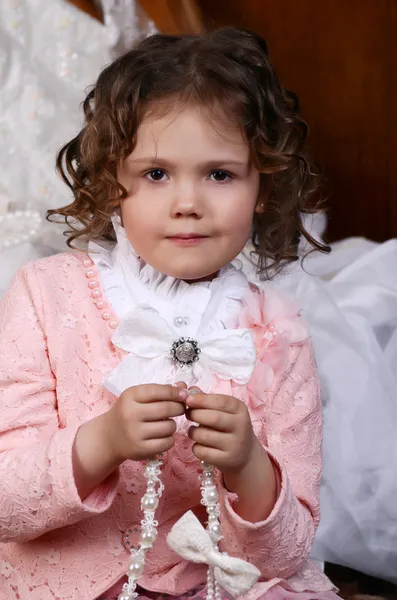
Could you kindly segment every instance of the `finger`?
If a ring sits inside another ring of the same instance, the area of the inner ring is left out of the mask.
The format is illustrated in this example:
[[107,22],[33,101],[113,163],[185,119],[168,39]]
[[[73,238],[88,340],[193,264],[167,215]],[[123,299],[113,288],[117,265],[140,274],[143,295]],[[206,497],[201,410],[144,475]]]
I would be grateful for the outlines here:
[[170,436],[166,438],[157,439],[153,439],[145,441],[145,448],[146,454],[148,458],[152,457],[157,454],[165,452],[169,450],[173,447],[174,443],[174,436]]
[[193,395],[198,394],[203,394],[202,390],[196,386],[193,386],[188,389],[189,394]]
[[230,435],[207,428],[201,426],[197,427],[193,426],[189,428],[188,436],[195,442],[200,445],[220,450],[226,450],[231,441],[230,439]]
[[230,396],[210,394],[196,394],[192,395],[189,395],[186,400],[186,405],[190,408],[212,409],[232,414],[236,414],[239,404],[239,400]]
[[193,453],[199,460],[204,462],[215,466],[221,469],[224,463],[225,459],[225,453],[221,450],[212,448],[195,443],[192,448]]
[[179,388],[177,389],[182,389],[187,390],[188,388],[187,389],[187,384],[185,382],[181,381],[175,384],[175,387]]
[[179,388],[175,386],[169,385],[150,384],[148,385],[144,385],[133,388],[134,398],[135,402],[140,403],[146,403],[162,401],[185,401],[188,394],[187,390]]
[[234,430],[234,422],[235,420],[231,414],[215,410],[194,408],[186,410],[186,418],[191,421],[203,426],[211,428],[219,431],[230,432]]
[[175,433],[176,429],[176,424],[174,420],[170,419],[166,419],[162,421],[150,422],[144,425],[142,433],[143,439],[149,440],[152,439],[166,438],[171,436]]
[[185,405],[181,402],[165,401],[160,402],[153,402],[142,407],[140,415],[143,421],[147,422],[154,421],[160,421],[163,419],[167,419],[179,416],[184,415],[186,410]]

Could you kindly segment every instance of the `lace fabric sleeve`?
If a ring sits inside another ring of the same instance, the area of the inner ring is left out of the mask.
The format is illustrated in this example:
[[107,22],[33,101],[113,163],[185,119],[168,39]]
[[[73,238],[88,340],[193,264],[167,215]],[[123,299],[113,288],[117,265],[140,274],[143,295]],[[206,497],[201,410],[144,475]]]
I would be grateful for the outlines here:
[[321,456],[322,426],[320,396],[315,362],[310,341],[306,341],[303,345],[291,346],[289,365],[279,384],[268,394],[263,408],[266,412],[267,444],[266,449],[279,472],[280,490],[279,496],[271,515],[264,522],[250,523],[240,518],[232,508],[238,497],[222,488],[221,512],[224,535],[223,548],[234,555],[244,556],[259,568],[263,579],[288,578],[295,573],[310,553],[316,528],[319,521],[319,493],[321,474]]
[[61,428],[58,419],[56,399],[56,381],[51,369],[46,340],[46,336],[40,321],[41,301],[34,265],[30,265],[18,271],[0,306],[0,541],[26,541],[38,537],[51,530],[75,523],[84,518],[108,509],[116,493],[118,475],[114,474],[105,481],[82,503],[73,479],[72,448],[78,425]]

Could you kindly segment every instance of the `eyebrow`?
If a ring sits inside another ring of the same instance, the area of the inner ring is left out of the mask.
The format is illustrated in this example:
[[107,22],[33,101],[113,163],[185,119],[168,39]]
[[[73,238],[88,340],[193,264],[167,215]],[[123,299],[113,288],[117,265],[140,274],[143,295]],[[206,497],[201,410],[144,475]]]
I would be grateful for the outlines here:
[[[200,163],[200,167],[207,169],[218,167],[221,165],[231,165],[247,167],[250,161],[240,161],[232,159],[226,157],[224,158],[214,159],[203,162],[205,163]],[[134,163],[151,164],[149,165],[160,164],[165,166],[172,167],[176,164],[164,158],[157,156],[153,156],[149,157],[143,157],[135,159],[130,157],[130,162]]]

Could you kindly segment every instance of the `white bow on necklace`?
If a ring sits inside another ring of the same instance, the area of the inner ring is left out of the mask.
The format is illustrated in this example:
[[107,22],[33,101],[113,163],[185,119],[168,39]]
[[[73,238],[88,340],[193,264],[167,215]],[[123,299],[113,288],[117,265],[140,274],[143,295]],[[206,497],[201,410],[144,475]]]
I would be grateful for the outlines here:
[[214,545],[209,534],[204,528],[192,511],[187,511],[173,527],[167,537],[167,543],[172,549],[185,559],[197,563],[203,563],[213,568],[216,582],[234,598],[246,593],[257,581],[261,572],[253,565],[244,560],[220,552]]

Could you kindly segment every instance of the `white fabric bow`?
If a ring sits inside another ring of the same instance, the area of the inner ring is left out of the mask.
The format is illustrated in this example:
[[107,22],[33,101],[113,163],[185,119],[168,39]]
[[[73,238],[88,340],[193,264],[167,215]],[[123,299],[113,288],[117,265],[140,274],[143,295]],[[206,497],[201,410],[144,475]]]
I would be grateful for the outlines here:
[[185,559],[197,563],[203,563],[214,568],[214,576],[219,585],[234,598],[236,598],[250,590],[257,581],[261,572],[253,565],[241,559],[229,556],[215,549],[209,534],[204,528],[192,511],[188,511],[174,525],[167,537],[167,545]]
[[191,385],[200,381],[204,392],[206,385],[210,386],[213,373],[223,380],[233,380],[242,386],[250,380],[255,365],[256,353],[252,332],[248,329],[228,329],[215,331],[206,336],[198,336],[196,340],[200,349],[199,360],[190,367],[182,367],[174,362],[171,353],[172,344],[180,337],[157,312],[149,307],[138,306],[128,313],[121,321],[112,338],[112,343],[130,354],[114,369],[105,382],[105,386],[117,395],[132,385],[147,383],[174,383],[181,379]]

